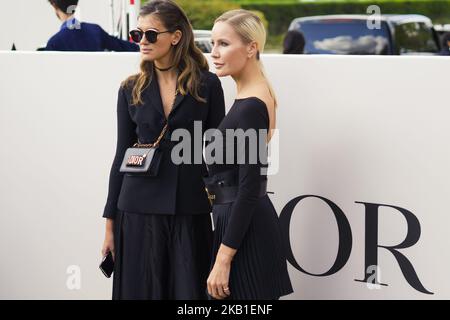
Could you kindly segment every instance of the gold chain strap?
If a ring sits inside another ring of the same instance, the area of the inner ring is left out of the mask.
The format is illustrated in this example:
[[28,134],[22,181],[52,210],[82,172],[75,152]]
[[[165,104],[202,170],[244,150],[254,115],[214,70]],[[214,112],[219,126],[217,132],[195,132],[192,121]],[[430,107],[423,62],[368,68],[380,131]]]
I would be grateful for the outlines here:
[[167,130],[168,126],[168,124],[166,124],[161,132],[159,136],[155,142],[150,144],[145,144],[135,143],[133,147],[143,148],[147,148],[156,147],[158,146],[160,142]]
[[[168,123],[166,123],[157,139],[154,143],[148,144],[140,144],[139,142],[134,144],[133,147],[144,148],[148,148],[157,147],[164,136],[168,128]],[[172,106],[172,110],[175,103],[177,94],[178,94],[179,90],[177,88],[176,90]]]

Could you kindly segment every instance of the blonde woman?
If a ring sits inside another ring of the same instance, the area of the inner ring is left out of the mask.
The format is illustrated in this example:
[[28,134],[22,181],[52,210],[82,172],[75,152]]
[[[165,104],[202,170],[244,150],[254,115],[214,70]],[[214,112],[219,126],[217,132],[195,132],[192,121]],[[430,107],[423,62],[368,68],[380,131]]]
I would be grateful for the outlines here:
[[[176,143],[171,141],[172,133],[178,129],[187,130],[194,139],[194,121],[200,123],[203,129],[216,128],[224,116],[225,112],[222,87],[219,78],[210,72],[205,57],[195,45],[191,24],[183,11],[175,2],[168,0],[154,0],[143,6],[139,16],[137,29],[130,32],[131,38],[141,46],[141,69],[139,73],[128,78],[119,90],[117,110],[118,122],[118,134],[116,154],[111,170],[108,197],[103,215],[106,219],[106,229],[102,255],[112,252],[114,259],[113,299],[207,299],[206,282],[209,270],[212,240],[211,207],[205,192],[202,178],[206,173],[206,166],[203,160],[201,148],[188,161],[176,165],[171,155]],[[137,142],[141,144],[153,144],[159,136],[163,137],[158,147],[161,153],[159,169],[151,175],[122,173],[119,169],[126,150]],[[199,158],[201,163],[191,161]],[[166,134],[162,134],[167,124]],[[196,141],[201,146],[203,141]]]
[[[276,97],[273,90],[264,72],[260,57],[265,45],[266,35],[265,29],[258,16],[246,10],[234,10],[225,13],[216,20],[212,32],[212,58],[218,77],[231,76],[237,84],[237,96],[229,112],[219,125],[217,134],[222,134],[224,161],[216,161],[208,166],[210,176],[205,180],[210,196],[213,201],[214,234],[212,268],[207,281],[208,292],[214,299],[276,299],[292,292],[277,214],[266,192],[267,178],[265,172],[267,161],[267,143],[275,126]],[[258,135],[257,142],[235,138],[243,132]],[[233,153],[233,161],[229,161],[229,153]],[[217,146],[216,142],[209,146]],[[252,161],[257,155],[257,161]]]

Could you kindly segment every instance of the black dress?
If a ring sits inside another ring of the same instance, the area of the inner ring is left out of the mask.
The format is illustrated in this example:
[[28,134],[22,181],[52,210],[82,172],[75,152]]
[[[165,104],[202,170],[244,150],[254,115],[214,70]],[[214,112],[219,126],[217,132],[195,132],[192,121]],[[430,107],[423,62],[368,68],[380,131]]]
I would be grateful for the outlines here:
[[[265,103],[256,97],[237,99],[219,126],[217,132],[222,134],[224,151],[222,164],[215,163],[208,165],[210,180],[222,176],[230,176],[230,172],[235,174],[238,191],[235,201],[231,203],[221,204],[214,204],[213,209],[214,233],[212,267],[219,248],[222,243],[237,250],[231,265],[229,284],[231,294],[230,299],[238,300],[245,299],[275,299],[293,292],[287,269],[286,250],[282,240],[278,217],[275,208],[267,195],[261,196],[259,191],[267,179],[265,171],[267,167],[267,153],[259,150],[267,151],[266,139],[269,126],[269,116]],[[236,138],[227,135],[227,129],[242,129],[246,131],[250,129],[263,130],[256,143],[257,148],[250,151],[255,144],[250,138],[243,143],[238,143]],[[226,153],[230,152],[230,147],[234,149],[234,158],[231,164],[226,158]],[[257,157],[258,161],[252,161],[251,153],[261,154],[266,158]]]
[[[178,129],[187,130],[202,146],[202,135],[204,130],[216,128],[225,115],[225,108],[221,83],[217,76],[205,70],[202,75],[200,94],[206,101],[198,101],[188,94],[183,96],[178,94],[167,120],[169,130],[160,145],[162,157],[157,176],[153,177],[123,173],[119,170],[125,151],[139,140],[142,143],[152,143],[157,139],[166,121],[159,90],[157,75],[143,90],[143,103],[137,106],[132,104],[132,85],[120,87],[117,107],[118,135],[116,152],[110,173],[108,197],[102,217],[114,219],[115,260],[112,299],[207,299],[206,283],[208,275],[212,249],[212,238],[211,207],[205,192],[202,177],[208,172],[199,148],[200,156],[191,151],[191,157],[200,159],[200,163],[194,163],[195,159],[176,165],[172,160],[171,154],[176,142],[171,141],[172,133]],[[195,122],[201,124],[201,135],[194,135]]]
[[113,300],[202,300],[207,299],[206,290],[206,282],[209,270],[212,235],[211,219],[209,215],[159,215],[128,212],[119,212],[115,219],[114,236],[116,255],[113,279]]

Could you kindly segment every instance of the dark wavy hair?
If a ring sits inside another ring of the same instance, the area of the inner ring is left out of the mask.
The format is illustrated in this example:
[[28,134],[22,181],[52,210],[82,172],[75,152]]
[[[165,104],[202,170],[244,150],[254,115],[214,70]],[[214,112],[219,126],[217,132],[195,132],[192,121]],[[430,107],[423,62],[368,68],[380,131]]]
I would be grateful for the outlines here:
[[70,14],[71,14],[75,13],[75,9],[70,12],[68,12],[68,10],[70,7],[74,7],[78,6],[78,4],[79,0],[49,0],[49,3],[65,13]]
[[304,54],[305,40],[304,36],[302,32],[298,30],[289,30],[285,36],[283,43],[283,54]]
[[[202,52],[195,45],[192,26],[185,13],[180,6],[173,1],[169,0],[154,0],[145,4],[141,9],[139,17],[143,17],[151,14],[155,14],[165,27],[173,32],[179,29],[182,33],[182,37],[178,44],[172,47],[174,51],[172,65],[177,66],[179,73],[177,81],[179,92],[183,95],[189,94],[198,101],[205,102],[206,100],[199,96],[199,92],[201,83],[201,72],[209,69],[208,63]],[[154,72],[154,62],[142,60],[140,67],[140,73],[131,76],[122,84],[125,86],[133,85],[132,96],[132,105],[142,104],[142,93],[152,80]]]

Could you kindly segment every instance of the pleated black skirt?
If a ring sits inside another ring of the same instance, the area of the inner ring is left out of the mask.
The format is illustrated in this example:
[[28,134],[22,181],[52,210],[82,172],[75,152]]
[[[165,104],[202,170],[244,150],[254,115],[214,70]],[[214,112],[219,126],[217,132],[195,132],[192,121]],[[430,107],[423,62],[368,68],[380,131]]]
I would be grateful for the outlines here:
[[113,278],[113,299],[152,300],[188,300],[207,299],[207,289],[206,284],[209,273],[212,245],[212,228],[210,215],[159,215],[119,212],[115,219],[114,229],[115,259]]
[[[293,291],[287,268],[286,255],[286,248],[283,244],[278,216],[270,198],[266,195],[260,199],[253,214],[252,220],[248,230],[232,262],[229,281],[230,295],[229,300],[275,300],[285,295],[292,293]],[[214,205],[213,210],[214,229],[213,252],[211,267],[213,266],[215,257],[222,242],[231,212],[232,203],[226,204]]]

